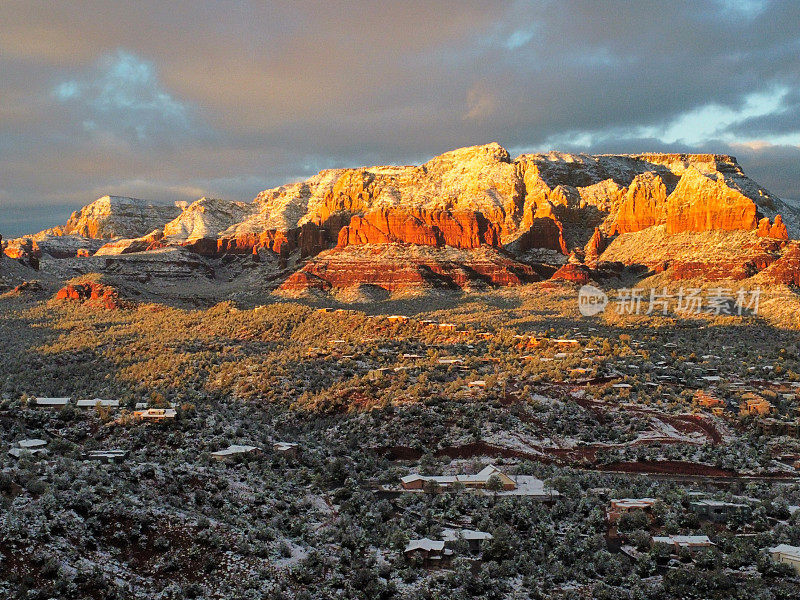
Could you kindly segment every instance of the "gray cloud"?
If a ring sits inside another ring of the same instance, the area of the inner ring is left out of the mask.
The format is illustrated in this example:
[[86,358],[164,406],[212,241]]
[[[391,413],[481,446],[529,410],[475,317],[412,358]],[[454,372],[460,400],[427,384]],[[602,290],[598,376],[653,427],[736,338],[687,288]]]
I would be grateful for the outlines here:
[[[496,141],[512,149],[574,149],[582,151],[644,151],[669,149],[736,153],[748,173],[779,195],[800,198],[800,163],[797,159],[800,130],[800,3],[790,1],[722,0],[715,2],[499,2],[463,1],[386,3],[361,2],[305,4],[196,1],[185,5],[157,2],[115,3],[97,1],[62,4],[27,2],[0,4],[0,73],[4,92],[0,110],[0,159],[3,165],[0,200],[0,232],[8,235],[61,222],[61,215],[108,191],[169,201],[203,194],[250,200],[259,190],[333,166],[418,162],[454,147]],[[22,223],[12,214],[27,214],[22,207],[38,207],[37,217]]]

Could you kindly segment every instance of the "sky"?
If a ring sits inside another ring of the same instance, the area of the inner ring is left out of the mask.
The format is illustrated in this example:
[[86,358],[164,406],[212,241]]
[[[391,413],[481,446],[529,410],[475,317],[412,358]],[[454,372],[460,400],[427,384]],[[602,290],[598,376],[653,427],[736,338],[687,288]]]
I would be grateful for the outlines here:
[[800,199],[800,2],[760,0],[652,1],[502,1],[440,0],[385,2],[93,1],[4,0],[0,5],[0,234],[11,237],[63,223],[71,212],[107,193],[168,202],[210,196],[250,202],[261,190],[308,177],[323,168],[420,163],[450,149],[496,141],[515,154],[551,150],[597,153],[670,151],[732,153],[749,175],[783,199]]

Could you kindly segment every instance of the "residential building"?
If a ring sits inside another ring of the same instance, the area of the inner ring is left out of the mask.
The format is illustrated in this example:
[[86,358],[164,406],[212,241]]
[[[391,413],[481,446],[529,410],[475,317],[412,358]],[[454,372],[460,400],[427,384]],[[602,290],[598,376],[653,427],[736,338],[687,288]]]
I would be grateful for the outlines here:
[[642,511],[649,515],[652,511],[652,509],[656,502],[655,498],[624,498],[620,499],[614,499],[610,500],[610,504],[607,510],[607,518],[610,523],[615,523],[625,514],[636,511]]
[[441,364],[445,365],[454,364],[462,364],[463,360],[459,358],[452,357],[448,357],[446,358],[442,358],[438,359],[438,363]]
[[441,561],[445,558],[449,558],[454,553],[450,550],[445,548],[445,542],[441,540],[432,540],[428,538],[410,540],[403,553],[410,559],[422,560],[423,565],[428,566],[432,563],[437,563]]
[[677,553],[682,549],[686,549],[694,551],[710,547],[714,545],[708,536],[704,535],[670,535],[668,536],[655,536],[651,539],[653,544],[664,544],[670,546],[673,553]]
[[702,390],[697,390],[694,395],[693,401],[695,405],[701,408],[712,409],[720,407],[720,408],[724,409],[725,405],[724,401],[716,396],[713,392]]
[[740,413],[743,415],[752,415],[763,416],[768,414],[774,409],[771,403],[759,395],[752,393],[747,393],[742,396],[740,404]]
[[116,449],[110,449],[108,450],[98,450],[85,452],[82,456],[83,460],[91,460],[106,463],[117,462],[121,462],[127,457],[128,453],[126,450]]
[[493,465],[489,465],[483,469],[478,473],[473,475],[461,474],[449,476],[428,476],[416,474],[408,475],[401,479],[401,484],[404,489],[408,490],[423,489],[425,482],[435,482],[440,488],[446,488],[458,482],[468,488],[481,489],[485,489],[490,477],[495,476],[501,480],[503,490],[512,490],[516,489],[517,485],[514,480]]
[[243,445],[229,445],[228,448],[211,453],[211,455],[215,460],[224,461],[229,460],[239,455],[243,455],[258,452],[261,450],[255,446]]
[[739,516],[746,518],[752,513],[752,509],[748,504],[728,502],[708,499],[704,499],[690,503],[691,510],[702,519],[709,520],[716,522],[726,522],[730,517]]
[[454,529],[446,528],[442,530],[442,537],[446,548],[451,548],[457,542],[462,540],[468,544],[471,552],[476,553],[481,552],[483,543],[494,538],[491,533],[467,529]]
[[79,408],[93,408],[97,406],[108,408],[119,408],[119,400],[109,400],[96,398],[91,400],[86,399],[77,401],[75,405]]
[[48,441],[36,438],[20,440],[13,444],[8,453],[13,457],[18,458],[24,454],[34,455],[48,453],[45,447]]
[[133,411],[133,417],[141,420],[160,421],[167,419],[171,419],[175,418],[177,413],[175,409],[148,408],[150,409]]
[[71,399],[70,397],[36,397],[35,402],[36,406],[51,408],[60,408],[65,406],[70,403]]
[[800,547],[796,546],[792,546],[785,544],[778,544],[780,545],[767,549],[773,560],[778,562],[790,565],[799,576],[800,574]]
[[369,370],[367,374],[369,380],[373,381],[381,379],[393,373],[395,371],[391,368],[387,367],[383,367],[381,368]]
[[297,456],[299,448],[299,444],[292,442],[273,442],[273,451],[278,454],[292,457]]

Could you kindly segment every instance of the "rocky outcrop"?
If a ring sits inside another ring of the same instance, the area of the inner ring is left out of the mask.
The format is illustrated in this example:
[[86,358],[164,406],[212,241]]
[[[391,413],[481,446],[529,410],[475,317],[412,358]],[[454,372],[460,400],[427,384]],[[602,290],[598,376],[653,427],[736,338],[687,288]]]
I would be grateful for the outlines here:
[[667,197],[666,186],[662,178],[654,173],[645,173],[636,176],[627,190],[613,225],[612,233],[626,233],[635,232],[656,225],[664,223],[667,216],[666,205]]
[[118,278],[141,283],[146,283],[152,280],[166,281],[171,283],[183,281],[190,279],[213,279],[215,275],[214,269],[201,257],[182,247],[164,247],[145,252],[106,256],[101,270],[104,274],[108,274]]
[[537,217],[532,219],[530,225],[526,231],[520,235],[515,244],[518,251],[525,251],[537,248],[555,250],[564,254],[568,254],[567,244],[564,237],[563,225],[556,217]]
[[121,302],[118,291],[112,287],[92,281],[73,283],[67,285],[59,290],[54,298],[59,301],[74,301],[82,304],[86,303],[111,310],[114,310],[121,307]]
[[779,258],[782,242],[757,236],[756,231],[731,231],[684,232],[677,234],[666,234],[666,227],[662,225],[619,236],[611,242],[598,263],[615,262],[630,266],[640,266],[656,272],[664,272],[676,279],[705,279],[711,281],[727,279],[741,280],[752,276]]
[[419,246],[357,245],[326,251],[311,259],[304,267],[287,278],[279,288],[284,292],[291,292],[313,289],[325,291],[367,285],[393,292],[416,288],[460,289],[465,287],[510,286],[537,281],[543,278],[533,267],[516,261],[498,251],[488,248],[470,251],[453,249],[441,250]]
[[606,237],[598,226],[589,241],[584,248],[584,261],[587,265],[596,266],[600,256],[607,247],[608,241]]
[[566,281],[582,285],[588,283],[591,277],[591,271],[586,265],[571,263],[567,263],[556,271],[551,278],[551,280],[557,280]]
[[764,237],[769,238],[789,241],[788,232],[780,214],[776,215],[774,223],[770,225],[770,220],[766,217],[761,219],[758,224],[757,233],[760,237]]
[[63,229],[64,234],[72,234],[95,239],[134,238],[142,236],[156,229],[161,229],[166,223],[179,216],[183,210],[177,205],[156,205],[140,199],[106,195],[72,214]]
[[793,243],[787,246],[782,256],[765,269],[759,275],[760,280],[771,283],[776,283],[800,287],[800,245]]
[[500,232],[497,225],[489,221],[479,212],[456,211],[430,211],[419,210],[412,213],[401,210],[383,210],[368,212],[362,216],[354,215],[349,224],[339,231],[337,247],[341,248],[352,245],[396,243],[404,243],[439,247],[446,246],[468,249],[477,248],[484,245],[496,247],[500,246]]
[[110,256],[142,252],[162,247],[163,234],[159,229],[150,234],[139,238],[129,239],[119,239],[108,242],[99,248],[94,254],[94,256]]
[[758,222],[757,216],[758,208],[755,202],[735,188],[728,186],[721,173],[715,179],[690,166],[682,176],[675,189],[667,199],[666,230],[669,234],[685,232],[714,231],[751,230],[756,229]]
[[33,258],[37,261],[44,256],[60,259],[91,255],[102,245],[100,241],[76,235],[64,234],[62,228],[54,228],[34,235],[15,239],[9,241],[5,250],[6,255],[11,257],[29,261]]

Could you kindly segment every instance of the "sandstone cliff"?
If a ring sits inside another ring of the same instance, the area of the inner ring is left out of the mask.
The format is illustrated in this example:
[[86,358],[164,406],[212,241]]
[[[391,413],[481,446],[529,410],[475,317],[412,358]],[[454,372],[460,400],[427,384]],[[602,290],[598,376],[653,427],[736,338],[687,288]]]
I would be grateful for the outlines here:
[[[385,166],[325,170],[306,180],[263,191],[250,203],[203,198],[189,205],[155,206],[136,199],[106,196],[74,213],[65,226],[9,242],[5,253],[22,258],[78,256],[127,256],[173,247],[210,260],[225,255],[275,253],[283,265],[318,256],[286,283],[289,287],[324,279],[331,286],[384,277],[364,267],[366,255],[389,271],[388,256],[380,247],[402,245],[461,251],[459,260],[469,262],[469,253],[492,248],[505,266],[484,278],[492,285],[510,285],[530,280],[530,275],[504,275],[500,272],[521,273],[518,259],[540,250],[559,252],[592,269],[611,261],[663,269],[665,262],[676,276],[692,276],[706,269],[723,274],[718,257],[724,255],[738,277],[764,268],[777,258],[773,246],[799,234],[797,213],[744,175],[735,158],[723,155],[651,154],[630,155],[524,154],[514,159],[498,143],[449,151],[418,166]],[[344,271],[346,260],[353,260],[351,276],[321,277],[319,271]],[[584,279],[583,268],[570,267],[561,273],[566,280]],[[428,252],[426,272],[448,271]],[[748,233],[745,246],[732,249],[737,232]],[[716,247],[707,241],[681,235],[710,233]],[[653,246],[653,253],[636,250],[644,239],[646,248]],[[447,275],[455,283],[470,279]],[[707,244],[687,249],[686,244]],[[362,254],[352,249],[368,247]]]
[[108,239],[122,237],[137,237],[163,227],[165,223],[181,214],[181,207],[174,205],[157,205],[139,199],[115,196],[104,196],[72,214],[63,229],[65,235],[74,234],[93,239]]

